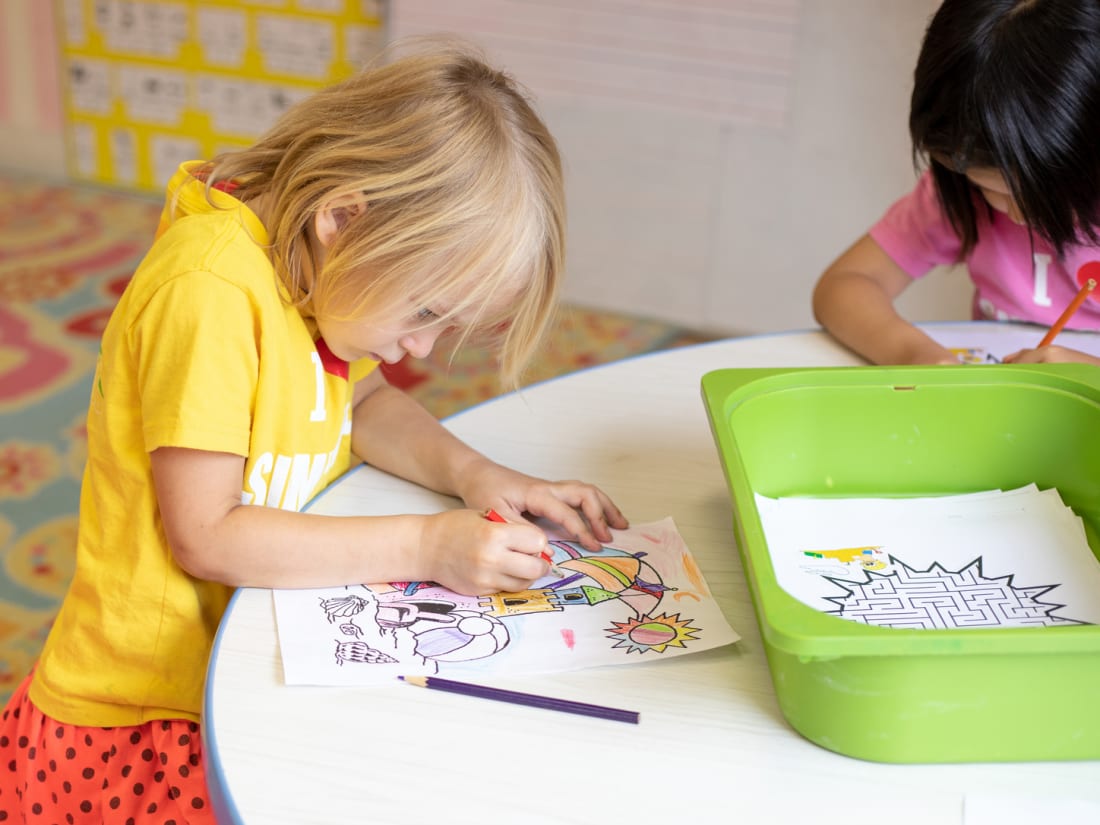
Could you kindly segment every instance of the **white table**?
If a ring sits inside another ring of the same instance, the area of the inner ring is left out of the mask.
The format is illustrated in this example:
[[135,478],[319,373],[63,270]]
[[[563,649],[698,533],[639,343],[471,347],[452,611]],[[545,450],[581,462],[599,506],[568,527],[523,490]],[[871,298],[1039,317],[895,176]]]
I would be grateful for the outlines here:
[[[537,823],[601,825],[708,822],[924,825],[974,823],[982,799],[1007,799],[1017,813],[1040,801],[1030,821],[1073,822],[1052,807],[1067,799],[1094,815],[1100,807],[1100,762],[948,765],[891,765],[866,762],[831,753],[801,738],[785,721],[778,708],[734,539],[730,499],[700,397],[700,377],[707,371],[730,367],[854,365],[861,362],[818,331],[729,340],[649,355],[583,371],[491,401],[446,420],[448,428],[495,459],[545,478],[579,477],[603,486],[636,524],[672,515],[725,614],[743,640],[732,646],[666,661],[553,675],[539,681],[498,679],[502,687],[638,710],[643,720],[636,726],[463,697],[401,685],[361,688],[283,686],[271,591],[239,590],[222,623],[211,663],[204,715],[208,777],[215,805],[226,822],[301,825],[305,823]],[[365,466],[348,473],[313,503],[312,512],[434,512],[458,504]],[[937,323],[926,327],[943,341],[980,339],[1002,354],[1042,336],[1041,328]],[[1065,333],[1058,342],[1100,351],[1100,337]]]

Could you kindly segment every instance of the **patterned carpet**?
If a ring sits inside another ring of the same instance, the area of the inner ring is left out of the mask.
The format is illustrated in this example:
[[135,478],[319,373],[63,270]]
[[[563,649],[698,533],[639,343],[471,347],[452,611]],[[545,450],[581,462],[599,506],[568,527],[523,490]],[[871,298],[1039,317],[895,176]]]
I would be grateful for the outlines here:
[[[160,210],[158,203],[98,189],[56,186],[0,176],[0,589],[0,699],[4,700],[33,664],[72,572],[79,484],[86,452],[84,418],[99,336],[113,306],[148,245]],[[530,371],[529,380],[539,380],[639,353],[701,341],[690,332],[661,323],[565,306],[543,356]],[[500,392],[490,360],[474,352],[460,352],[453,358],[446,347],[425,361],[399,365],[388,372],[390,380],[406,389],[442,418]]]

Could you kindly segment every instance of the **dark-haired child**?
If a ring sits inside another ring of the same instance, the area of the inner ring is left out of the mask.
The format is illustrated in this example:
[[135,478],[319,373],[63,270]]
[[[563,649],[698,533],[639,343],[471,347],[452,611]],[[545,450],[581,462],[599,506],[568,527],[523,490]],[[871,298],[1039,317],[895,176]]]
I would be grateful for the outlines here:
[[[952,353],[899,315],[893,303],[908,286],[940,264],[965,263],[974,286],[974,318],[1052,324],[1080,290],[1075,274],[1084,262],[1100,259],[1100,21],[1100,3],[1077,0],[946,0],[934,15],[926,33],[914,75],[909,124],[915,159],[927,166],[913,191],[896,202],[868,232],[831,264],[818,281],[812,298],[815,317],[836,339],[875,364],[957,363]],[[1055,345],[1009,355],[1014,362],[1067,361],[1100,363],[1091,356]],[[1100,331],[1100,300],[1087,300],[1070,321],[1070,328]]]

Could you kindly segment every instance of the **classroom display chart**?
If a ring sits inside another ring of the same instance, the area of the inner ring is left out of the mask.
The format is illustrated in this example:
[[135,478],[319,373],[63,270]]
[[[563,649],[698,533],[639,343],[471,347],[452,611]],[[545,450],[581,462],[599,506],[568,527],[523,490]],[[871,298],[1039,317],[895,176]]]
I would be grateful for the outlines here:
[[564,576],[547,575],[525,592],[465,597],[431,582],[403,582],[320,589],[274,591],[276,618],[286,684],[361,685],[389,682],[399,675],[515,675],[652,661],[723,646],[739,639],[717,606],[700,571],[670,517],[661,521],[613,531],[613,541],[596,554],[551,534],[552,562]]
[[223,150],[247,145],[269,128],[288,107],[317,88],[349,76],[382,47],[384,0],[58,0],[68,163],[73,178],[159,193],[182,161],[210,157]]
[[883,627],[937,629],[1060,626],[1100,623],[1100,564],[1089,548],[1081,519],[1065,506],[1056,488],[1042,491],[1031,485],[1016,490],[906,499],[842,498],[755,498],[778,584],[788,593],[810,607],[853,621]]

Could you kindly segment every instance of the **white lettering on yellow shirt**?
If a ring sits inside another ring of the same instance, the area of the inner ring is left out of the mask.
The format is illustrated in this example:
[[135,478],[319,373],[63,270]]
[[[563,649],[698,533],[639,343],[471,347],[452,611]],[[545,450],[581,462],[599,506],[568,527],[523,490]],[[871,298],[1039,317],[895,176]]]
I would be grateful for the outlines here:
[[261,503],[266,506],[298,511],[317,493],[325,473],[334,465],[339,454],[343,438],[351,434],[351,403],[345,406],[341,429],[333,448],[326,453],[285,455],[265,452],[257,456],[248,475],[241,499],[244,504]]

